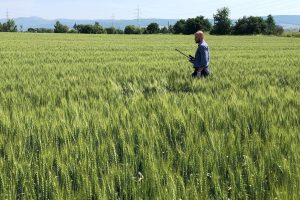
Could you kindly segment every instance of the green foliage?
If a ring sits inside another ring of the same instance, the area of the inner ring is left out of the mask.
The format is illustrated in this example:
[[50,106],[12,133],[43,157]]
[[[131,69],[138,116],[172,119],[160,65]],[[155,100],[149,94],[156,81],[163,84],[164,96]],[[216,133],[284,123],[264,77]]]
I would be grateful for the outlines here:
[[124,34],[124,30],[120,29],[116,29],[115,34]]
[[124,34],[124,31],[120,29],[116,29],[115,27],[110,27],[105,29],[107,34]]
[[105,29],[107,34],[116,34],[117,31],[115,27],[110,27]]
[[205,31],[210,31],[211,29],[211,25],[208,19],[206,19],[202,16],[198,16],[195,18],[190,18],[186,20],[184,20],[182,19],[176,22],[173,28],[174,28],[174,33],[177,34],[184,34],[188,35],[193,34],[198,31],[200,30]]
[[298,38],[239,36],[205,36],[211,50],[211,77],[204,79],[191,79],[192,67],[183,57],[171,49],[178,48],[187,53],[193,53],[196,48],[193,36],[173,35],[126,35],[34,34],[14,34],[0,33],[0,42],[0,199],[185,199],[300,199],[300,167],[299,133],[300,125],[300,67],[300,42]]
[[34,33],[52,33],[55,31],[53,29],[41,28],[28,28],[27,32]]
[[79,25],[77,25],[77,29],[79,33],[88,34],[95,34],[96,30],[94,29],[94,25],[90,24],[85,24],[87,25],[81,24]]
[[160,33],[165,34],[166,34],[170,33],[168,28],[167,27],[163,27],[160,29]]
[[125,27],[124,32],[126,34],[140,34],[141,32],[140,28],[133,25],[129,25]]
[[214,24],[213,28],[211,32],[211,34],[222,35],[227,35],[231,33],[231,21],[229,17],[230,13],[230,9],[227,7],[225,7],[217,10],[217,14],[214,14]]
[[284,32],[282,35],[286,37],[296,37],[300,38],[300,32],[299,32],[287,31],[289,32]]
[[97,22],[96,21],[94,25],[88,24],[82,24],[76,25],[76,29],[79,33],[86,34],[103,34],[105,33],[105,29]]
[[177,21],[174,26],[173,29],[174,27],[174,32],[175,34],[179,34],[184,33],[185,29],[186,20],[182,19],[178,21]]
[[275,30],[277,32],[278,35],[278,28],[277,31],[276,30],[277,26],[276,28],[276,24],[275,21],[272,15],[268,15],[267,19],[265,20],[266,24],[266,27],[265,34],[270,35],[275,34]]
[[265,21],[264,19],[260,17],[253,17],[255,16],[245,17],[245,16],[237,21],[233,28],[233,29],[232,33],[236,35],[248,35],[257,34],[276,35],[282,35],[284,31],[282,27],[276,25],[273,16],[269,14]]
[[206,19],[202,16],[198,16],[195,18],[190,18],[186,20],[185,28],[184,33],[185,34],[190,35],[188,34],[193,34],[198,31],[201,30],[206,32],[211,30],[211,25],[208,19]]
[[0,28],[1,32],[17,32],[17,25],[16,25],[14,20],[12,19],[7,19],[9,20],[1,25],[0,24]]
[[145,31],[146,34],[156,34],[160,32],[160,29],[158,24],[156,23],[150,23],[147,27]]
[[68,26],[61,24],[58,20],[54,26],[54,32],[57,33],[67,33],[69,30]]
[[77,24],[76,22],[73,26],[73,29],[76,30],[77,30]]
[[94,27],[94,33],[97,34],[101,34],[105,33],[105,29],[101,26],[99,22],[95,22]]
[[170,33],[174,33],[174,26],[173,25],[169,25],[168,28],[168,32]]
[[271,34],[279,36],[283,34],[284,32],[284,30],[282,26],[280,26],[276,25],[273,33]]
[[233,34],[238,35],[248,35],[257,34],[261,34],[265,33],[267,25],[266,24],[262,17],[253,17],[255,16],[245,17],[244,15],[244,17],[238,20],[233,28]]

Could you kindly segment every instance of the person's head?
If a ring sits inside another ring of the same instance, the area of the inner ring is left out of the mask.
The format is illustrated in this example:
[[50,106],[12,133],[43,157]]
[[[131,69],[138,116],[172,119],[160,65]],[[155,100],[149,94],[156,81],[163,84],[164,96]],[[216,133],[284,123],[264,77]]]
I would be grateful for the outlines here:
[[195,34],[195,42],[197,43],[201,43],[204,39],[204,33],[201,31],[197,31]]

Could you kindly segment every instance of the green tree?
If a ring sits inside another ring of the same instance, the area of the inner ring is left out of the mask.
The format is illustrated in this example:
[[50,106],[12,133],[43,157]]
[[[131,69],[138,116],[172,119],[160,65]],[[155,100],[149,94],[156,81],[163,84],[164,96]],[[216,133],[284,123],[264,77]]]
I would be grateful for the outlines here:
[[28,28],[27,32],[34,33],[53,33],[54,32],[53,29],[41,28]]
[[73,29],[77,30],[77,23],[75,22],[74,26],[73,24]]
[[217,14],[215,14],[213,15],[214,19],[214,24],[213,28],[211,32],[211,34],[222,35],[230,34],[231,30],[231,21],[229,18],[230,13],[230,9],[226,7],[224,7],[222,8],[217,10]]
[[186,21],[184,19],[180,19],[182,20],[177,21],[174,26],[174,28],[173,26],[174,32],[175,34],[179,34],[184,33],[185,29]]
[[261,34],[265,32],[266,28],[266,24],[262,17],[256,17],[250,16],[248,19],[248,26],[249,34]]
[[249,34],[247,28],[248,30],[248,18],[244,16],[243,18],[238,19],[232,29],[232,34],[237,35],[242,35]]
[[168,34],[169,33],[169,29],[166,27],[164,27],[160,29],[160,33],[164,34]]
[[184,34],[193,34],[199,30],[206,31],[210,31],[211,29],[211,25],[208,19],[205,19],[204,16],[198,16],[195,18],[190,18],[186,20],[184,31]]
[[93,33],[96,34],[104,34],[105,33],[105,29],[101,26],[99,22],[95,22],[94,27],[93,27],[94,29]]
[[120,29],[116,29],[116,34],[124,34],[124,31]]
[[114,27],[110,27],[105,29],[107,34],[116,34],[116,28]]
[[133,25],[129,25],[125,27],[124,33],[127,34],[139,34],[140,32],[139,28]]
[[76,25],[76,30],[77,28],[78,33],[87,34],[102,34],[106,33],[106,30],[100,25],[101,24],[97,22],[96,21],[94,25],[90,24],[82,24]]
[[79,33],[86,34],[94,34],[94,30],[93,25],[89,24],[79,24],[78,26],[77,24],[77,29]]
[[54,26],[54,32],[57,33],[67,33],[69,31],[69,27],[60,23],[58,20]]
[[28,28],[27,32],[34,33],[38,32],[37,31],[35,28]]
[[2,32],[2,29],[3,27],[0,21],[0,32]]
[[284,32],[284,30],[282,26],[280,26],[276,25],[275,28],[274,32],[272,33],[275,35],[282,35]]
[[170,25],[168,27],[168,33],[174,33],[174,26]]
[[124,31],[120,29],[116,29],[115,27],[110,27],[105,29],[107,34],[124,34]]
[[233,28],[233,32],[232,33],[236,35],[245,35],[260,34],[265,33],[266,29],[266,22],[262,19],[264,18],[260,17],[251,16],[249,17],[244,17],[238,20]]
[[151,23],[147,26],[146,31],[146,33],[149,34],[156,34],[160,32],[160,29],[158,24],[156,23]]
[[37,33],[53,33],[54,32],[53,29],[41,28],[37,28],[36,31],[37,29]]
[[2,31],[5,32],[17,32],[17,25],[16,25],[14,20],[13,19],[9,19],[6,23],[3,23],[2,27]]
[[268,15],[267,19],[265,20],[266,24],[266,29],[265,34],[269,35],[274,34],[275,34],[276,24],[274,19],[272,15]]

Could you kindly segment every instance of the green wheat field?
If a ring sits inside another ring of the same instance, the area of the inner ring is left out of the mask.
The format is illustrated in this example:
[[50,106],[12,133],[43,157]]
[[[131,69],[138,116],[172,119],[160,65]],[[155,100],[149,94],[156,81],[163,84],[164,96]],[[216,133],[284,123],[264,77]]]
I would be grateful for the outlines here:
[[189,76],[193,70],[189,62],[173,49],[178,48],[188,54],[194,54],[197,47],[193,36],[171,35],[96,35],[0,33],[0,199],[147,199],[227,199],[300,199],[300,38],[256,36],[207,36],[206,40],[210,47],[211,55],[211,76],[205,79],[193,79]]

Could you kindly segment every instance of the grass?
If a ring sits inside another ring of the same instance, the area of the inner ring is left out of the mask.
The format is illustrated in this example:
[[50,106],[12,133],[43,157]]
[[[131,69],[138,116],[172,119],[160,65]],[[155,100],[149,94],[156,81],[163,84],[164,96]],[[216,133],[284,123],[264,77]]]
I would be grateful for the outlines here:
[[300,32],[290,31],[289,32],[285,32],[284,31],[283,36],[288,37],[296,37],[300,38]]
[[212,75],[206,79],[191,79],[191,66],[181,55],[174,51],[175,47],[191,55],[197,47],[193,42],[193,36],[159,35],[91,35],[0,33],[0,40],[0,199],[273,199],[300,199],[300,193],[300,92],[300,41],[296,38],[241,36],[206,36],[211,50],[211,65]]

